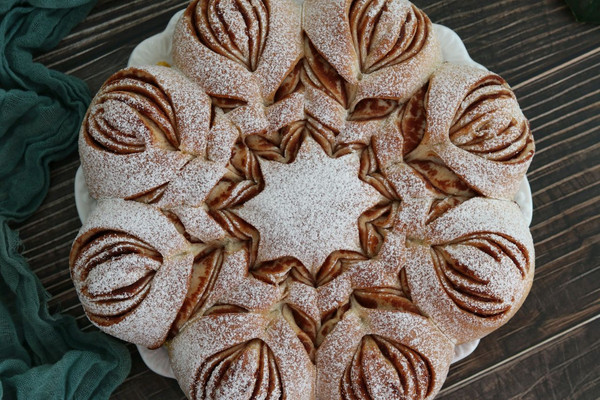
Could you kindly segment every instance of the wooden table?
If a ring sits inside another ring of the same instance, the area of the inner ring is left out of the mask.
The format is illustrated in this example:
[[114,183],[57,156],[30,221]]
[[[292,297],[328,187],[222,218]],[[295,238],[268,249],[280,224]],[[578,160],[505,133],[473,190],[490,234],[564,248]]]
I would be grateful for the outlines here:
[[[600,187],[600,26],[578,24],[561,0],[503,0],[483,2],[477,0],[415,1],[434,21],[452,28],[461,36],[474,59],[504,77],[514,88],[536,138],[537,152],[528,174],[533,193],[534,216],[531,228],[537,252],[535,281],[531,292],[522,308],[507,325],[485,338],[472,356],[452,366],[439,399],[596,399],[600,397],[600,245],[599,203]],[[154,1],[140,0],[132,1],[100,0],[87,19],[54,50],[37,58],[38,62],[85,80],[94,94],[109,75],[125,66],[132,48],[143,39],[162,30],[174,12],[185,7],[187,1],[164,0]],[[69,278],[68,257],[71,244],[80,226],[73,197],[74,176],[79,163],[77,153],[53,166],[50,191],[43,205],[31,218],[19,227],[28,261],[51,295],[50,308],[76,316],[83,330],[96,330],[85,317]],[[176,381],[158,376],[146,368],[133,345],[128,345],[134,362],[130,375],[114,394],[114,399],[184,399]]]

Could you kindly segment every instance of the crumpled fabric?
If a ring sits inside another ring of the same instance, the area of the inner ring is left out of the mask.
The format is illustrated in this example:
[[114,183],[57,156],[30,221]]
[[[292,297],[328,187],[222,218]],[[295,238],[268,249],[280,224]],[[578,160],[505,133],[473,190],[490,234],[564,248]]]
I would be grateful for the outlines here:
[[47,306],[49,295],[19,252],[21,246],[19,234],[8,225],[24,221],[41,205],[49,186],[49,163],[63,158],[75,150],[78,130],[90,99],[90,94],[84,82],[33,62],[34,55],[51,50],[93,7],[95,0],[2,0],[0,6],[0,399],[106,399],[128,374],[131,362],[125,345],[99,332],[85,333],[78,329],[75,318],[60,314],[50,315]]

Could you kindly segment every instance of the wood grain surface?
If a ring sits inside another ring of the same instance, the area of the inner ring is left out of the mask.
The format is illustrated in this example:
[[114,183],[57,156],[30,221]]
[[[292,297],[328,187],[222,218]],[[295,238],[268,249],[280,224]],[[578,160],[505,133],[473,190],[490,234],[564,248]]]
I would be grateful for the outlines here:
[[[483,2],[476,0],[456,0],[434,1],[414,0],[416,4],[425,10],[433,21],[454,29],[462,38],[474,59],[505,78],[515,90],[525,114],[529,119],[536,139],[537,153],[528,174],[533,193],[534,217],[531,227],[536,249],[536,275],[532,290],[522,308],[508,324],[483,339],[475,353],[452,367],[438,399],[600,399],[600,184],[600,26],[577,23],[564,3],[558,0],[502,0]],[[143,39],[163,30],[173,13],[185,7],[187,1],[122,1],[100,0],[86,20],[81,24],[52,51],[38,56],[35,61],[83,79],[94,93],[111,74],[125,66],[132,48]],[[52,166],[50,191],[43,205],[29,220],[18,226],[24,245],[24,254],[50,294],[50,309],[74,315],[83,330],[96,330],[85,317],[69,277],[68,258],[71,244],[81,224],[75,208],[73,190],[75,172],[79,164],[78,155],[74,155]],[[130,375],[113,395],[113,399],[184,399],[175,380],[160,377],[146,368],[133,345],[129,345],[133,363]]]

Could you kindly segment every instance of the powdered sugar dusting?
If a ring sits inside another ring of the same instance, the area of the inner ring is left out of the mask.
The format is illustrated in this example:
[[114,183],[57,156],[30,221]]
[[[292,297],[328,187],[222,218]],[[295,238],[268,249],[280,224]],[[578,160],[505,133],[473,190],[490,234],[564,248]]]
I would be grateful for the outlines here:
[[323,91],[308,87],[306,94],[306,110],[309,115],[314,116],[322,124],[339,132],[344,126],[347,113],[342,106],[333,99],[327,96]]
[[533,245],[531,236],[516,204],[497,200],[474,198],[452,209],[426,227],[421,235],[417,234],[409,242],[406,271],[413,301],[427,315],[450,337],[459,344],[485,335],[503,324],[516,312],[529,290],[533,273]]
[[[208,357],[215,355],[236,345],[256,339],[264,341],[275,357],[275,367],[282,381],[283,396],[300,400],[313,398],[314,392],[314,381],[315,371],[302,346],[287,323],[282,318],[271,320],[256,314],[224,314],[202,318],[188,325],[169,345],[170,356],[173,361],[172,365],[179,382],[186,393],[195,392],[195,386],[199,383],[194,380],[202,365]],[[238,398],[239,394],[230,386],[227,393],[222,393],[230,398]],[[252,379],[252,376],[243,376],[243,371],[233,371],[240,374],[240,378]]]
[[358,87],[355,102],[356,103],[365,98],[384,98],[396,99],[403,103],[407,101],[419,88],[423,86],[442,61],[442,57],[440,47],[435,36],[430,33],[433,25],[427,20],[422,22],[418,29],[424,30],[425,41],[422,48],[415,54],[399,63],[379,69],[369,74],[365,74]]
[[[127,198],[135,201],[101,200],[98,209],[78,235],[71,257],[72,277],[89,318],[108,333],[152,348],[161,344],[170,332],[169,352],[179,383],[190,398],[212,396],[226,399],[284,397],[292,399],[335,398],[363,392],[374,398],[390,398],[401,392],[408,398],[433,398],[443,383],[453,352],[453,344],[483,336],[508,320],[524,300],[531,284],[534,257],[531,237],[518,209],[512,202],[479,197],[510,198],[532,159],[533,143],[528,126],[508,86],[497,75],[452,65],[440,66],[440,49],[427,17],[406,0],[348,2],[344,0],[307,1],[303,8],[293,0],[200,2],[192,2],[175,28],[173,58],[179,70],[159,67],[130,68],[111,77],[93,102],[80,135],[80,153],[91,194],[97,198]],[[240,206],[222,210],[204,203],[209,192],[223,178],[245,180],[265,189]],[[358,179],[376,179],[393,199],[392,214],[371,222],[374,235],[358,228],[360,214],[385,200],[374,187]],[[260,158],[271,151],[269,142],[255,142],[265,153],[248,151],[230,163],[233,146],[245,146],[249,135],[258,135],[292,152],[282,157],[288,164]],[[236,219],[236,228],[219,226],[217,210],[241,215],[255,230]],[[326,257],[336,250],[353,250],[353,257],[318,271]],[[417,101],[404,121],[404,103],[422,86],[426,101]],[[377,255],[365,260],[361,255],[369,242],[380,245]],[[312,53],[309,63],[303,62],[303,30]],[[278,133],[299,120],[293,138]],[[296,258],[272,266],[261,262],[289,256]],[[443,191],[445,185],[467,185],[462,192]],[[427,117],[425,130],[416,116]],[[414,146],[404,154],[405,140]],[[360,154],[372,157],[361,165]],[[258,256],[252,251],[258,237]]]
[[292,69],[301,56],[302,52],[301,7],[292,0],[269,2],[269,33],[261,60],[256,71],[256,76],[261,88],[262,96],[267,102],[271,102],[277,90],[287,75]]
[[349,365],[357,347],[368,329],[359,316],[353,309],[345,314],[343,319],[338,323],[335,330],[329,334],[320,347],[316,359],[316,365],[319,372],[317,376],[317,398],[328,399],[337,399],[341,398],[340,391],[340,381],[343,373],[347,365]]
[[358,155],[352,154],[336,159],[328,157],[311,138],[306,138],[294,163],[286,164],[261,160],[261,167],[265,180],[265,190],[243,205],[237,212],[242,217],[258,229],[261,234],[258,255],[258,262],[292,255],[302,261],[311,271],[315,271],[332,251],[342,249],[360,251],[357,220],[361,213],[378,202],[381,198],[376,190],[358,179]]
[[268,107],[266,113],[270,124],[269,131],[275,131],[296,121],[302,120],[304,117],[304,95],[301,93],[293,93],[288,97]]
[[[91,252],[104,252],[108,255],[124,251],[127,256],[119,258],[106,258],[90,264],[80,264],[86,257],[71,260],[72,270],[75,285],[79,290],[79,296],[93,322],[107,332],[122,339],[149,347],[159,347],[165,339],[173,321],[185,297],[193,259],[193,248],[176,230],[165,216],[159,211],[147,205],[119,200],[101,200],[96,211],[81,230],[73,249],[72,257],[78,254],[82,245],[87,245]],[[152,281],[142,287],[139,296],[132,297],[134,303],[119,295],[119,291],[125,284],[122,278],[123,271],[137,271],[128,279],[133,279],[137,275],[139,282],[145,275]],[[119,237],[111,241],[107,239],[96,240],[86,244],[90,233],[103,231],[128,232],[129,244]],[[148,258],[142,258],[130,249],[141,246],[141,250],[149,253]],[[84,277],[83,272],[93,267],[100,268]],[[152,253],[157,251],[162,258],[162,266]],[[104,321],[104,317],[114,317],[115,320]],[[115,247],[121,242],[122,249]],[[122,302],[128,303],[125,310]]]
[[265,341],[271,348],[277,359],[281,374],[284,381],[284,386],[287,398],[303,400],[313,399],[315,394],[315,389],[314,385],[316,372],[314,366],[311,362],[302,345],[289,325],[282,317],[278,317],[272,322],[267,331]]
[[[443,334],[432,326],[430,320],[420,315],[402,311],[388,311],[367,309],[354,304],[347,312],[331,334],[329,334],[319,349],[317,355],[317,366],[319,373],[317,378],[318,398],[340,398],[342,389],[345,393],[349,388],[343,387],[347,372],[353,362],[361,363],[363,378],[354,375],[354,369],[350,372],[353,383],[359,386],[364,384],[368,393],[386,393],[394,383],[397,389],[404,387],[409,389],[422,382],[410,382],[417,378],[409,373],[414,367],[397,371],[390,375],[374,369],[376,365],[391,367],[393,364],[383,358],[384,356],[375,349],[369,354],[356,354],[364,350],[369,352],[369,346],[361,350],[360,343],[370,335],[376,335],[393,343],[397,343],[415,352],[412,357],[419,357],[430,367],[421,373],[426,374],[431,381],[430,394],[436,394],[443,382],[452,358],[454,346]],[[399,381],[393,382],[398,379],[398,375],[402,375]],[[417,362],[412,358],[411,363]]]
[[303,26],[306,33],[318,50],[346,81],[355,84],[360,72],[357,58],[349,29],[347,18],[347,0],[333,0],[329,1],[315,0],[306,0],[304,4],[304,15]]
[[208,242],[221,240],[225,238],[226,233],[222,227],[211,217],[209,215],[204,207],[195,207],[183,206],[172,209],[172,210],[180,219],[188,233],[197,238],[203,242]]
[[262,312],[270,310],[281,297],[281,293],[278,287],[263,282],[251,277],[246,277],[234,290],[230,287],[228,293],[221,298],[220,301],[229,304],[238,305],[254,312]]
[[176,45],[173,48],[173,58],[176,65],[184,74],[202,86],[210,96],[238,99],[246,102],[260,98],[260,90],[252,78],[251,73],[241,64],[213,51],[200,42],[196,34],[193,22],[194,7],[192,3],[187,9],[175,29],[173,41]]
[[157,204],[160,207],[167,208],[178,207],[186,205],[194,207],[198,207],[202,205],[210,191],[222,177],[225,173],[226,169],[224,165],[220,166],[214,163],[201,158],[195,158],[179,171],[165,191],[164,194]]
[[206,156],[207,136],[209,131],[210,111],[210,99],[202,89],[184,76],[173,69],[156,66],[147,66],[140,69],[154,76],[160,86],[169,97],[174,109],[178,136],[180,141],[179,150],[183,152],[192,154],[196,156]]
[[268,322],[263,316],[256,314],[225,314],[205,317],[194,321],[187,325],[168,345],[169,352],[173,370],[181,387],[188,396],[194,390],[196,373],[207,358],[219,352],[249,340],[263,337],[264,328]]
[[288,285],[289,294],[285,301],[293,305],[311,317],[314,321],[318,321],[320,318],[317,294],[317,290],[313,287],[297,282],[293,282]]

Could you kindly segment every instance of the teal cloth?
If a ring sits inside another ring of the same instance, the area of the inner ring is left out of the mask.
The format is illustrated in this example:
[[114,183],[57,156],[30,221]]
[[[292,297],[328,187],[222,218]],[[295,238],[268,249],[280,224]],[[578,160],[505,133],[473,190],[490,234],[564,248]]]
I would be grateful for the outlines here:
[[575,16],[578,21],[591,23],[600,24],[600,0],[566,0],[566,2]]
[[48,295],[19,252],[21,246],[18,234],[7,224],[23,221],[39,207],[49,188],[49,163],[63,158],[74,150],[79,126],[90,100],[88,89],[82,81],[48,69],[32,60],[34,55],[52,49],[92,8],[94,0],[0,0],[0,256],[0,399],[106,399],[128,374],[130,367],[130,359],[127,349],[117,341],[99,332],[84,333],[79,330],[74,319],[65,315],[51,315],[47,308]]

